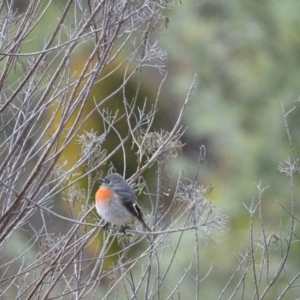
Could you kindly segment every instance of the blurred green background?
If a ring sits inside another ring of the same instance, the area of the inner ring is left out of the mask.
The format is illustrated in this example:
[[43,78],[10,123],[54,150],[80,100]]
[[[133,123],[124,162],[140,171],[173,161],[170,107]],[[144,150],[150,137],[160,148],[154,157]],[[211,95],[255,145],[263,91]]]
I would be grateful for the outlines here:
[[[262,187],[269,186],[263,194],[263,215],[267,233],[287,232],[289,225],[289,216],[278,203],[290,208],[290,186],[288,177],[278,171],[278,164],[292,154],[284,127],[281,104],[287,112],[296,105],[288,120],[296,152],[299,148],[299,112],[300,48],[300,1],[249,1],[184,0],[171,3],[171,9],[166,11],[169,21],[168,29],[162,25],[155,34],[162,48],[168,52],[167,66],[168,78],[163,90],[163,100],[160,107],[162,114],[160,123],[167,119],[168,125],[174,122],[191,84],[194,74],[197,73],[196,86],[193,92],[193,97],[184,116],[184,125],[188,127],[183,138],[185,146],[181,157],[168,161],[168,171],[176,180],[178,172],[183,168],[185,177],[193,177],[196,171],[195,166],[198,159],[199,147],[204,144],[207,150],[207,158],[200,170],[200,182],[204,184],[213,183],[215,187],[210,195],[213,202],[229,216],[228,231],[219,237],[220,243],[211,248],[203,246],[201,254],[203,261],[201,273],[204,275],[213,262],[214,268],[208,280],[201,287],[202,299],[216,299],[238,263],[237,254],[249,247],[249,214],[245,206],[250,206],[252,201],[257,201],[258,195],[257,183],[261,182]],[[146,82],[143,92],[155,95],[160,77],[145,69]],[[292,275],[299,270],[299,246],[294,245],[292,259],[288,261],[287,269]],[[39,26],[40,40],[44,39],[48,26]],[[299,191],[299,179],[297,175],[295,185],[296,195]],[[299,295],[299,290],[293,289],[288,297]],[[274,296],[282,289],[279,283],[274,290]],[[55,18],[47,19],[49,27]],[[259,236],[259,226],[255,225]],[[271,294],[268,299],[274,299]]]
[[[249,214],[244,204],[249,207],[252,200],[257,201],[259,192],[256,186],[260,181],[262,187],[269,186],[263,194],[263,215],[267,233],[288,231],[290,221],[288,215],[277,202],[290,209],[290,184],[287,176],[279,172],[278,167],[279,162],[283,162],[288,156],[292,156],[284,126],[281,108],[281,102],[286,112],[296,105],[296,109],[287,117],[297,155],[299,147],[299,113],[300,47],[300,1],[196,1],[188,0],[178,4],[167,14],[170,20],[168,30],[159,37],[164,47],[169,54],[168,63],[169,76],[168,89],[170,101],[175,101],[179,106],[183,100],[195,73],[197,73],[197,82],[192,101],[187,110],[184,120],[188,128],[183,140],[186,144],[180,166],[173,166],[174,170],[182,167],[189,178],[193,173],[199,147],[203,143],[207,148],[207,161],[200,171],[201,181],[207,184],[213,182],[215,186],[210,198],[229,216],[228,232],[220,238],[221,242],[215,248],[203,250],[203,261],[206,262],[209,255],[217,269],[213,274],[216,281],[222,286],[229,278],[230,270],[237,260],[234,254],[249,246]],[[295,245],[294,256],[288,264],[288,269],[292,274],[299,270],[299,246]],[[219,291],[213,292],[210,287],[203,284],[201,289],[208,299],[215,299]],[[297,173],[295,185],[296,195],[299,194],[299,177]],[[278,285],[269,299],[273,299],[282,286]],[[299,290],[295,290],[293,295],[299,295]],[[285,299],[293,299],[291,294]]]
[[[257,194],[256,183],[262,180],[262,186],[269,186],[264,195],[266,207],[265,213],[270,222],[279,222],[273,215],[282,211],[275,202],[287,203],[289,199],[288,179],[277,170],[279,162],[283,162],[287,157],[292,155],[284,127],[281,104],[287,112],[294,106],[298,107],[300,67],[300,21],[298,17],[300,3],[292,1],[285,2],[271,1],[264,3],[249,1],[229,1],[185,1],[170,12],[170,23],[168,31],[163,33],[160,38],[169,54],[168,67],[170,73],[168,90],[171,99],[180,105],[189,87],[194,73],[198,74],[196,87],[193,93],[193,99],[187,110],[184,123],[189,127],[184,138],[186,145],[183,155],[183,165],[193,165],[198,154],[198,147],[202,144],[206,144],[208,157],[205,168],[201,173],[203,180],[207,182],[214,181],[215,190],[212,198],[230,212],[232,222],[238,222],[235,227],[242,226],[238,221],[245,213],[242,203],[249,204]],[[288,118],[290,129],[296,150],[299,148],[298,129],[299,110],[297,108]]]

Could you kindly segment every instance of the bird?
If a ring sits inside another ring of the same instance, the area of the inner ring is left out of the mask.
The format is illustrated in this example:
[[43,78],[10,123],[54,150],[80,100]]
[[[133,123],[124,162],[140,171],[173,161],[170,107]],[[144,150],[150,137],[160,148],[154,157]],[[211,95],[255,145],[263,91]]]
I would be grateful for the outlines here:
[[121,231],[125,233],[126,224],[131,222],[135,218],[140,222],[146,231],[151,232],[151,230],[144,220],[142,211],[137,201],[137,197],[129,185],[126,181],[120,174],[116,173],[112,173],[101,179],[99,179],[100,186],[95,195],[95,205],[97,212],[107,223],[102,227],[107,230],[109,222],[110,223],[121,227]]

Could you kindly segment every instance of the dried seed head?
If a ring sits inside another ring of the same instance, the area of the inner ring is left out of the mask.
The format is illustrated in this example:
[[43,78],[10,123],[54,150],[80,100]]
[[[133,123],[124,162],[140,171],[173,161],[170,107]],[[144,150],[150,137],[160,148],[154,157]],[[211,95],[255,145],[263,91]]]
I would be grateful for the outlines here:
[[82,159],[87,159],[87,163],[89,168],[93,168],[97,166],[104,160],[107,155],[107,151],[101,147],[105,139],[105,135],[103,134],[99,136],[95,132],[91,131],[92,132],[87,132],[85,131],[84,133],[78,136],[78,143],[80,147],[80,155]]
[[181,135],[177,134],[166,144],[165,143],[170,136],[169,132],[163,130],[150,132],[146,133],[144,130],[140,130],[137,135],[136,139],[138,143],[142,150],[143,155],[149,156],[154,154],[157,150],[161,148],[162,149],[156,159],[161,161],[170,158],[175,158],[181,153],[183,145],[179,139]]
[[184,182],[180,182],[175,196],[175,200],[182,204],[182,206],[189,217],[188,216],[189,223],[193,225],[200,226],[203,228],[213,227],[219,231],[223,230],[227,221],[227,217],[221,213],[217,211],[215,205],[205,195],[213,189],[213,185],[205,186],[197,184],[190,180],[185,180]]
[[206,187],[202,185],[198,185],[193,182],[189,180],[184,181],[186,182],[181,182],[179,183],[179,187],[176,196],[176,200],[182,202],[183,202],[189,205],[195,203],[196,203],[201,206],[204,210],[208,205],[211,205],[211,201],[206,198],[205,195],[212,190],[213,186],[211,185],[210,185]]

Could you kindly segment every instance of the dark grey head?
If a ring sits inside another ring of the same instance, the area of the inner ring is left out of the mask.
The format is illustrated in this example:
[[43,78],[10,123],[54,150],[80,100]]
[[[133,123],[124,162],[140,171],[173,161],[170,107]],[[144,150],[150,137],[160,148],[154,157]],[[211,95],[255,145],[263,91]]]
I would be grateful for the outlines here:
[[107,188],[116,189],[129,188],[129,186],[125,180],[120,174],[116,173],[112,173],[101,179],[99,179],[100,185]]

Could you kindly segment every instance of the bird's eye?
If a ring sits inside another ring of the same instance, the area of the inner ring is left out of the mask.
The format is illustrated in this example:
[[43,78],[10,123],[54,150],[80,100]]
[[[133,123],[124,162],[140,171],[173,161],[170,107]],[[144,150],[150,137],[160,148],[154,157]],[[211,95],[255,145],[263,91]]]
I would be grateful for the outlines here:
[[110,180],[106,178],[105,181],[106,184],[109,184],[110,182]]

